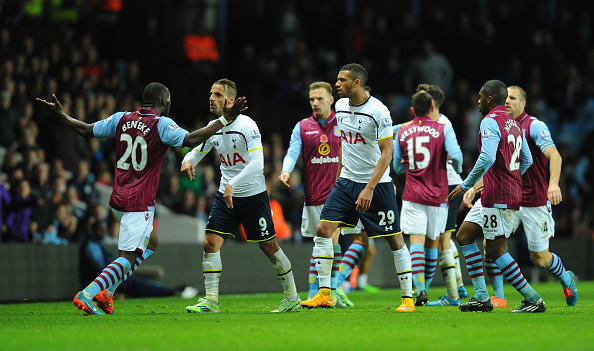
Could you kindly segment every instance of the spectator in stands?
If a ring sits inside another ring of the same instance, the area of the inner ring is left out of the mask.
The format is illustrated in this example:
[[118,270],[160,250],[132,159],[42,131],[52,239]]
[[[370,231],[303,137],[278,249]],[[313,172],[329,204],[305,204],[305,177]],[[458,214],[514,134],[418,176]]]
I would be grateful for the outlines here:
[[5,218],[8,211],[8,207],[11,201],[11,197],[8,189],[4,186],[3,178],[0,174],[0,237],[0,241],[4,241],[4,237],[8,232],[8,227],[5,223]]
[[55,230],[53,213],[52,198],[53,196],[48,177],[47,165],[44,163],[38,163],[33,170],[33,176],[31,180],[31,194],[41,200],[38,206],[34,207],[32,210],[32,219],[34,219],[37,225],[38,229],[37,231],[42,233],[47,231],[51,231]]
[[89,166],[89,162],[85,160],[79,160],[75,169],[73,178],[69,181],[68,185],[74,187],[76,190],[80,199],[81,200],[87,202],[98,195],[96,189],[94,188],[95,174],[90,173]]
[[8,148],[15,147],[19,136],[22,131],[19,124],[18,110],[11,104],[12,94],[9,90],[3,88],[0,92],[0,119],[2,122],[2,128],[0,128],[0,146]]
[[77,229],[78,222],[78,218],[74,215],[68,213],[68,205],[61,203],[57,205],[56,214],[56,219],[55,224],[57,231],[57,236],[71,241],[71,238],[75,238],[75,234]]
[[38,199],[31,195],[30,185],[28,181],[24,179],[20,179],[11,190],[11,201],[8,209],[8,213],[6,219],[6,225],[8,226],[7,241],[26,242],[31,240],[29,233],[29,224],[31,216],[31,208],[38,204]]

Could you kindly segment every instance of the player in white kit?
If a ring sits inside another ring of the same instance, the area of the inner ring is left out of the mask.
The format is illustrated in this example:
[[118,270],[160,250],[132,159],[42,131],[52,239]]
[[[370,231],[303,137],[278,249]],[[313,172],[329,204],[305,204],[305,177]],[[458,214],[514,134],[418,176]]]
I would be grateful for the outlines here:
[[[213,147],[220,157],[221,181],[207,224],[204,242],[203,270],[206,294],[205,298],[200,298],[196,305],[186,307],[187,312],[202,313],[216,313],[220,312],[219,301],[219,282],[222,271],[222,263],[220,249],[226,237],[234,237],[240,223],[244,227],[247,240],[251,242],[257,242],[264,253],[271,261],[285,293],[285,297],[278,308],[271,312],[289,312],[299,308],[301,302],[297,294],[291,263],[279,246],[276,238],[263,171],[264,159],[260,132],[255,122],[247,115],[239,115],[235,120],[186,155],[182,163],[181,172],[192,180],[195,176],[195,166]],[[237,86],[232,80],[220,79],[213,84],[210,94],[210,111],[219,115],[225,106],[233,102],[237,93]]]
[[342,140],[341,151],[340,175],[323,208],[316,231],[314,255],[319,276],[319,293],[309,300],[302,302],[302,306],[310,308],[333,306],[330,288],[330,279],[333,257],[331,236],[336,227],[353,228],[360,219],[369,238],[386,237],[394,256],[394,261],[402,292],[401,304],[395,311],[402,312],[414,312],[415,308],[412,299],[412,287],[410,255],[400,232],[396,199],[389,173],[389,165],[392,159],[392,120],[388,108],[376,98],[367,96],[364,89],[368,76],[367,72],[360,64],[348,64],[341,68],[335,85],[341,98],[336,104],[336,115]]

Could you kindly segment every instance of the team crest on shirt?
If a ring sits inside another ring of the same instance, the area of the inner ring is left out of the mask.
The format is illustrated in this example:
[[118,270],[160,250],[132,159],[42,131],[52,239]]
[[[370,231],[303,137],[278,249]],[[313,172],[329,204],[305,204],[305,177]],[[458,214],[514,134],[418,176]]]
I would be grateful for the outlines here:
[[328,142],[328,138],[327,135],[323,134],[320,137],[320,142],[322,143],[326,143]]
[[256,130],[252,130],[250,133],[251,137],[255,140],[259,140],[261,137],[260,133]]
[[340,128],[339,130],[338,126],[334,126],[334,135],[336,136],[340,136]]

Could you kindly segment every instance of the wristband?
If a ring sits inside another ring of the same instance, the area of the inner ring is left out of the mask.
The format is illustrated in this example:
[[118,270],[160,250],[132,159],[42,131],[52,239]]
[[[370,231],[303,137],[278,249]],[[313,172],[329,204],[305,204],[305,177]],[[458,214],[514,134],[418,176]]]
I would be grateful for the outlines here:
[[223,125],[224,126],[228,125],[229,123],[224,116],[220,116],[222,117],[218,117],[220,118],[218,119]]

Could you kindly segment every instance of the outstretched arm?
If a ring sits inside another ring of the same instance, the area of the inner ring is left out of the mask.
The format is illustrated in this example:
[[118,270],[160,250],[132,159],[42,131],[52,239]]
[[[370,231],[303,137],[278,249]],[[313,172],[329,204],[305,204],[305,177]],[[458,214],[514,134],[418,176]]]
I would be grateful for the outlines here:
[[56,114],[61,122],[69,127],[74,131],[81,136],[86,137],[93,137],[93,124],[89,124],[74,118],[70,116],[64,112],[61,104],[55,95],[56,94],[52,94],[53,98],[56,102],[49,102],[43,99],[35,98],[42,103],[55,114]]

